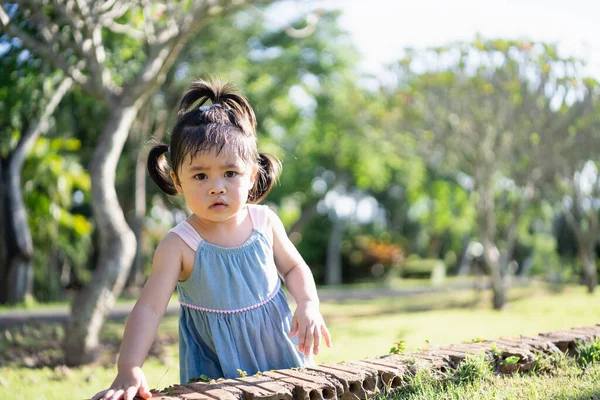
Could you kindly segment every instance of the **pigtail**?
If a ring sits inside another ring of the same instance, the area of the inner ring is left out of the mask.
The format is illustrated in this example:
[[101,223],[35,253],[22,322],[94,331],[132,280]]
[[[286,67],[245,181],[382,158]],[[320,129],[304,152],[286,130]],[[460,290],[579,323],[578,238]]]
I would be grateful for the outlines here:
[[[183,98],[178,111],[178,117],[181,118],[184,116],[197,118],[198,123],[208,124],[213,123],[229,125],[235,126],[246,134],[256,135],[256,118],[253,110],[246,98],[236,92],[233,86],[216,81],[212,84],[205,81],[195,81],[190,86],[189,90]],[[206,110],[199,109],[209,101],[213,104]]]
[[258,203],[264,199],[270,191],[276,182],[281,172],[282,167],[279,159],[271,155],[259,153],[258,166],[259,166],[256,179],[253,188],[250,190],[249,195],[248,202],[253,203]]
[[147,167],[150,177],[159,188],[168,195],[176,195],[177,191],[172,181],[168,172],[170,168],[165,156],[165,153],[169,151],[169,146],[162,144],[153,146],[148,155]]

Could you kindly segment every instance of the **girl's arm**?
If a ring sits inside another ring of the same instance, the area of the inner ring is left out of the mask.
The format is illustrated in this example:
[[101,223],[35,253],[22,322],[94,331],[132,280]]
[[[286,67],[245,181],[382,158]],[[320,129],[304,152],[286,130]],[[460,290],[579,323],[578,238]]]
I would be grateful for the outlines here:
[[273,230],[273,248],[275,260],[279,273],[283,277],[286,286],[295,300],[297,305],[292,324],[292,330],[289,334],[290,338],[298,333],[298,349],[307,356],[312,352],[316,355],[319,351],[322,336],[325,340],[327,346],[331,347],[330,335],[319,309],[319,300],[313,276],[309,268],[298,251],[288,237],[281,221],[275,213],[270,211],[270,219]]
[[122,398],[128,400],[133,399],[136,394],[148,399],[151,395],[143,373],[141,367],[154,340],[161,319],[165,312],[181,272],[182,261],[180,248],[181,242],[173,233],[169,233],[160,243],[155,251],[152,270],[151,274],[143,288],[142,292],[127,320],[117,365],[118,373],[116,378],[109,389],[98,393],[92,400],[107,398],[117,400]]

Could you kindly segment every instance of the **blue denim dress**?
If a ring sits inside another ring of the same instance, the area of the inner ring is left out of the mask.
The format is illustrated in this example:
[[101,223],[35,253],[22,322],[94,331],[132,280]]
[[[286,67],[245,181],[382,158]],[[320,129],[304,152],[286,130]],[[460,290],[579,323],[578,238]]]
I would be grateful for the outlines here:
[[313,361],[297,351],[297,335],[290,339],[287,335],[291,328],[292,314],[281,285],[273,257],[272,234],[268,214],[272,212],[267,207],[247,204],[254,229],[247,241],[238,247],[226,248],[202,240],[196,230],[186,220],[170,230],[179,235],[197,253],[191,276],[184,282],[178,282],[177,289],[181,305],[179,327],[180,377],[182,385],[205,374],[209,378],[239,378],[238,370],[245,371],[249,376],[261,371],[305,366]]

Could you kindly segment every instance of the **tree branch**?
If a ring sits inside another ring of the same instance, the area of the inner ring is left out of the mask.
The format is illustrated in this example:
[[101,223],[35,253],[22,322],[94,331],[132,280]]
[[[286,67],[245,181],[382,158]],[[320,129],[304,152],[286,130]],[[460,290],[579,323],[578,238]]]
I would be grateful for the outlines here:
[[112,20],[109,20],[101,24],[108,29],[113,32],[126,35],[134,39],[139,40],[143,40],[147,37],[143,32],[131,27],[127,25],[119,24]]
[[72,86],[73,80],[69,77],[63,79],[46,106],[42,115],[38,121],[30,126],[27,130],[21,137],[15,149],[11,158],[11,163],[15,162],[19,165],[11,165],[14,171],[19,170],[29,151],[39,136],[47,131],[49,122],[51,117],[65,95]]
[[144,28],[147,41],[150,44],[154,43],[156,39],[155,28],[152,22],[153,20],[151,14],[150,15],[151,5],[148,0],[142,0],[142,7],[144,15]]
[[93,5],[93,8],[94,12],[98,14],[103,13],[107,11],[111,8],[113,7],[117,0],[107,0],[103,2],[96,1]]
[[50,46],[35,39],[14,25],[2,8],[0,8],[0,19],[1,23],[0,30],[8,35],[20,40],[24,47],[41,56],[63,71],[76,82],[87,89],[92,93],[98,93],[89,83],[88,77],[76,66],[69,66],[65,59],[59,54],[52,51]]
[[[43,43],[30,35],[18,27],[5,12],[1,7],[0,9],[0,31],[4,32],[10,36],[19,39],[24,47],[48,61],[56,67],[61,70],[75,82],[81,86],[89,93],[97,97],[105,98],[108,91],[103,86],[95,84],[93,80],[82,70],[86,66],[90,66],[86,60],[86,58],[79,58],[78,62],[73,64],[69,64],[59,51],[54,51],[54,47],[60,50],[61,44],[67,45],[78,53],[81,51],[85,53],[85,48],[78,49],[73,43],[63,43],[58,39],[58,35],[49,35],[44,36],[47,43]],[[40,31],[44,31],[43,21],[37,27]],[[91,60],[88,56],[87,60]]]

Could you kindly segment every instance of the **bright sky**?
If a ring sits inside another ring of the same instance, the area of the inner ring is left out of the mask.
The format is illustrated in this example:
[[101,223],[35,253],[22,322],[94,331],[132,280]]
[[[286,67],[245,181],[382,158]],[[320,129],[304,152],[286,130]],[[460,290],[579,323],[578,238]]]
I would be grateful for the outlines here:
[[[358,47],[365,57],[364,68],[371,72],[378,71],[382,65],[398,58],[403,47],[420,47],[437,46],[456,41],[472,41],[478,33],[487,38],[526,39],[557,43],[565,55],[575,55],[587,61],[589,74],[600,78],[600,0],[369,0],[294,0],[285,5],[289,11],[299,13],[314,8],[342,9],[343,13],[341,19],[342,26],[351,33]],[[282,18],[287,13],[278,13],[278,18]]]

